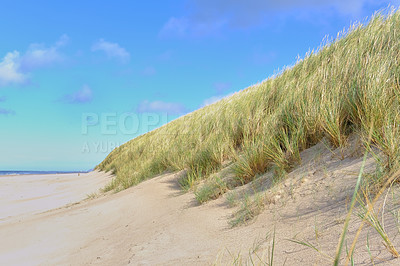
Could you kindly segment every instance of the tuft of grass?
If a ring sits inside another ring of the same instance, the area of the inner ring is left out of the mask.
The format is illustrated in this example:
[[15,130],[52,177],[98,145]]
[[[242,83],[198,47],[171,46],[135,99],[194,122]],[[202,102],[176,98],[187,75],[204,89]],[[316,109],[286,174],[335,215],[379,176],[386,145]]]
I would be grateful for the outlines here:
[[[376,194],[373,200],[369,202],[366,206],[367,208],[365,214],[363,214],[363,219],[361,224],[355,236],[350,250],[350,254],[352,254],[356,244],[359,236],[364,225],[369,219],[378,220],[377,218],[373,218],[375,215],[371,214],[374,210],[373,209],[379,199],[385,190],[390,186],[396,181],[397,181],[400,175],[400,169],[393,172],[388,175],[389,177]],[[390,240],[384,232],[384,227],[379,225],[375,220],[376,227],[378,227],[374,229],[381,231],[380,234],[384,241],[385,246],[391,254],[395,257],[400,257],[393,245],[390,245]],[[349,257],[346,257],[346,264],[348,263]],[[382,227],[383,231],[379,228]]]
[[94,192],[86,195],[87,197],[85,198],[89,199],[93,199],[98,197],[98,194]]
[[103,192],[107,192],[117,188],[119,186],[115,183],[117,183],[116,179],[114,177],[111,182],[106,185],[105,186],[105,187],[100,190]]
[[359,199],[358,200],[360,206],[360,210],[357,214],[363,221],[367,221],[370,226],[375,229],[375,231],[379,234],[383,241],[383,243],[385,247],[393,256],[397,258],[400,257],[399,253],[398,252],[392,243],[384,228],[383,224],[381,222],[378,218],[373,206],[371,206],[371,202],[369,199],[369,197],[365,191],[364,194],[365,203],[363,200]]
[[226,200],[229,206],[229,207],[233,207],[237,206],[239,202],[239,198],[238,197],[237,192],[233,191],[231,191],[226,194]]
[[267,171],[270,165],[269,161],[268,161],[264,155],[263,146],[254,144],[245,144],[247,145],[241,157],[237,159],[237,160],[233,167],[233,170],[240,181],[241,184],[246,184],[254,180],[255,176],[259,174]]
[[208,181],[201,187],[195,191],[195,196],[199,203],[204,203],[211,200],[216,199],[221,195],[222,195],[228,190],[227,185],[226,183],[217,176]]
[[247,194],[246,193],[243,199],[242,198],[241,204],[238,210],[233,216],[232,220],[228,223],[233,227],[246,223],[251,220],[259,214],[263,210],[265,205],[266,195],[262,193],[258,193],[251,197]]
[[189,171],[191,172],[186,172],[184,176],[179,179],[178,182],[182,189],[186,191],[193,190],[195,187],[198,181],[201,180],[201,174],[195,173],[197,172]]

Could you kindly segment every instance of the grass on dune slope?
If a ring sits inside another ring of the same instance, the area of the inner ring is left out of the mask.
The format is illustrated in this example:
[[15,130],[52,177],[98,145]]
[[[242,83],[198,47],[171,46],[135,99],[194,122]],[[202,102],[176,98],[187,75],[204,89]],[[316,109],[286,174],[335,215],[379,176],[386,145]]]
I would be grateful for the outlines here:
[[205,178],[222,167],[223,162],[230,161],[237,177],[244,183],[251,181],[255,175],[274,169],[281,173],[289,170],[301,161],[299,153],[326,137],[334,147],[345,147],[349,134],[356,132],[366,144],[371,125],[373,124],[372,143],[380,152],[377,158],[384,172],[399,166],[400,149],[400,11],[384,16],[379,14],[374,16],[367,25],[355,25],[335,41],[324,45],[316,52],[311,52],[302,60],[276,77],[250,87],[218,102],[177,119],[155,130],[134,139],[112,151],[96,169],[115,172],[116,177],[107,189],[119,189],[126,188],[166,171],[188,170],[182,181],[182,186],[189,187],[198,180]]

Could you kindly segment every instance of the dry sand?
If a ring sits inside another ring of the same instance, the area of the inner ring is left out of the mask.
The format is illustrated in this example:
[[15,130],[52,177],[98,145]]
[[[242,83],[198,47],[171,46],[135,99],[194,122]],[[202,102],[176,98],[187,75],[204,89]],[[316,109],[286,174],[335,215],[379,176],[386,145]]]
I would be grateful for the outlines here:
[[0,176],[0,225],[10,219],[14,219],[23,216],[35,214],[57,208],[83,200],[92,193],[96,193],[101,188],[105,186],[111,179],[110,175],[94,171],[90,173],[83,173],[36,175],[14,175]]
[[[342,160],[319,145],[302,153],[303,164],[289,175],[287,181],[269,190],[276,203],[267,205],[262,213],[247,225],[232,228],[228,223],[235,209],[228,207],[225,196],[203,205],[197,203],[192,193],[182,193],[177,182],[178,174],[165,174],[118,193],[103,195],[98,198],[51,210],[63,204],[82,199],[109,178],[103,173],[91,173],[81,179],[87,185],[78,186],[78,180],[68,183],[69,178],[61,178],[55,185],[47,179],[46,183],[55,186],[46,192],[47,197],[41,198],[41,193],[29,194],[24,202],[31,202],[23,207],[17,197],[24,196],[33,184],[28,185],[6,180],[7,188],[1,183],[2,190],[12,196],[12,189],[18,196],[4,199],[3,194],[0,203],[3,219],[0,224],[0,265],[87,265],[91,264],[106,265],[189,265],[232,264],[237,257],[244,264],[250,264],[249,257],[257,264],[262,260],[268,260],[268,251],[271,247],[274,227],[276,232],[274,265],[330,265],[331,261],[316,251],[290,241],[294,239],[309,241],[329,256],[333,256],[343,225],[343,219],[346,213],[346,204],[353,188],[361,161],[358,155]],[[377,233],[369,227],[362,232],[354,257],[357,265],[372,264],[365,245],[367,232],[369,236],[371,254],[375,264],[396,265],[400,263],[385,250]],[[399,201],[394,191],[390,196],[386,207],[385,228],[396,246],[400,248],[396,223],[393,215],[398,209]],[[349,232],[353,237],[360,219],[353,217]],[[47,178],[16,177],[21,181],[41,182]],[[373,159],[369,158],[367,170],[374,167]],[[251,190],[251,184],[236,191]],[[61,194],[56,194],[54,188],[59,188]],[[8,215],[2,208],[8,207]],[[58,204],[52,203],[55,198]]]

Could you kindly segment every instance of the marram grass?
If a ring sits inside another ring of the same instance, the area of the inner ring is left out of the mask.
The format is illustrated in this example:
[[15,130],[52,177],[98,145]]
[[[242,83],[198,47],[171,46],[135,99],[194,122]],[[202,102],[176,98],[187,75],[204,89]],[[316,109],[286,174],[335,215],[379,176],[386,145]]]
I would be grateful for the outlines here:
[[301,60],[275,77],[241,91],[229,97],[179,118],[157,129],[138,137],[115,149],[97,168],[106,171],[112,171],[117,176],[107,189],[121,189],[129,187],[163,172],[186,170],[188,175],[180,181],[185,187],[191,187],[196,181],[207,177],[219,170],[226,161],[232,162],[236,175],[245,183],[250,182],[254,176],[273,168],[289,171],[292,167],[301,162],[300,152],[318,142],[324,137],[329,140],[332,146],[342,148],[346,146],[349,134],[356,132],[366,143],[370,126],[374,122],[371,142],[380,150],[379,162],[388,171],[399,166],[400,151],[400,11],[385,16],[378,14],[372,17],[367,25],[356,24],[346,32],[341,33],[336,40],[323,45],[316,51],[310,52]]

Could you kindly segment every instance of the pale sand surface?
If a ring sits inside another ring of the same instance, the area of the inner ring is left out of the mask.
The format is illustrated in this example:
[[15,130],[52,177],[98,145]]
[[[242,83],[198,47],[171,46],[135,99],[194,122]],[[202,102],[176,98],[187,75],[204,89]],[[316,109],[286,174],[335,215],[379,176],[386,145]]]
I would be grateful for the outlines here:
[[[178,185],[178,174],[165,174],[118,193],[103,195],[98,198],[39,214],[37,209],[29,215],[15,214],[16,219],[10,218],[0,224],[0,265],[206,265],[216,264],[231,265],[240,251],[244,264],[251,255],[256,266],[259,262],[258,257],[268,260],[268,251],[272,244],[272,234],[274,227],[276,232],[274,265],[332,265],[331,261],[312,249],[289,241],[293,239],[309,241],[329,256],[333,256],[342,228],[349,196],[354,186],[361,159],[357,157],[352,157],[342,160],[320,147],[302,153],[303,165],[289,174],[287,181],[271,189],[270,193],[277,201],[266,206],[265,211],[247,225],[232,228],[228,223],[235,209],[227,206],[225,196],[200,206],[195,200],[193,193],[182,193]],[[371,260],[366,248],[366,235],[369,235],[370,248],[375,265],[399,265],[399,261],[394,259],[385,249],[377,233],[367,226],[361,235],[355,254],[356,265],[371,265]],[[385,227],[396,247],[400,247],[398,228],[389,210],[393,212],[398,209],[398,199],[392,194],[388,198],[385,217]],[[349,229],[349,243],[356,231],[360,220],[354,216]],[[373,160],[369,158],[366,169],[373,169]],[[93,177],[105,178],[102,173],[93,173]],[[251,184],[237,190],[252,190]],[[93,186],[86,193],[93,191]]]
[[89,173],[54,174],[38,175],[24,175],[0,176],[0,225],[9,219],[14,219],[20,216],[30,215],[50,210],[80,201],[86,198],[89,194],[98,192],[98,190],[106,185],[111,179],[110,175],[94,171]]

